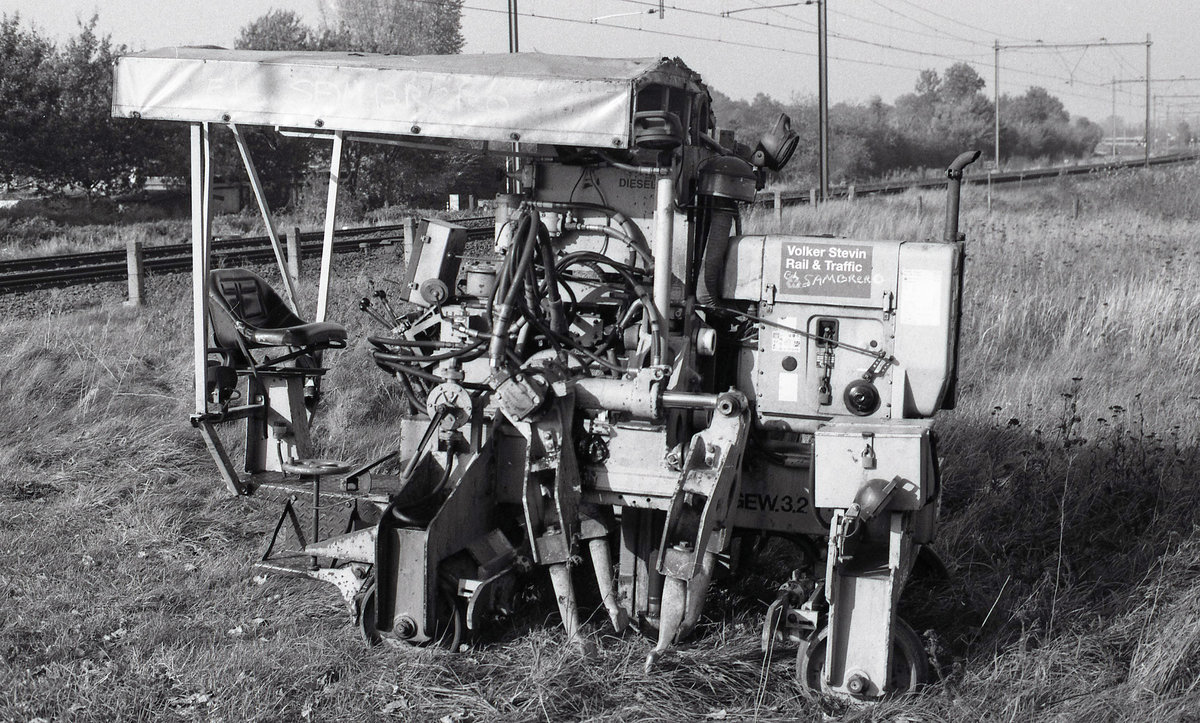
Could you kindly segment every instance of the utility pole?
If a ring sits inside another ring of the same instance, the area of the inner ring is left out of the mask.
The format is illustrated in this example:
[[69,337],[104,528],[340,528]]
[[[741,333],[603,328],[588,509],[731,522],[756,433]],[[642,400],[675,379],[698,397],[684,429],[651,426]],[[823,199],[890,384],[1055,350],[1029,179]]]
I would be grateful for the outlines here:
[[1150,94],[1149,88],[1150,78],[1150,37],[1148,33],[1145,41],[1112,43],[1105,40],[1098,42],[1057,43],[1046,43],[1038,42],[1031,44],[1000,45],[998,41],[994,42],[995,62],[994,91],[996,100],[995,131],[996,157],[998,162],[1000,152],[999,143],[999,126],[1000,122],[998,101],[999,93],[999,59],[1001,50],[1026,49],[1047,49],[1052,50],[1070,48],[1113,47],[1134,46],[1145,46],[1147,55],[1146,66],[1146,127],[1147,139],[1146,164],[1149,165]]
[[508,21],[509,53],[515,53],[519,52],[518,13],[518,0],[508,0]]
[[1150,86],[1151,82],[1151,45],[1150,34],[1147,32],[1145,45],[1146,47],[1146,69],[1145,73],[1146,115],[1145,123],[1146,133],[1146,139],[1144,155],[1144,161],[1145,167],[1149,167],[1151,144],[1151,90]]
[[1160,125],[1158,121],[1158,108],[1161,101],[1165,106],[1165,120],[1160,124],[1165,127],[1169,133],[1171,129],[1172,107],[1173,100],[1176,108],[1185,108],[1181,116],[1186,121],[1188,104],[1194,104],[1200,98],[1200,94],[1155,94],[1153,103],[1155,118],[1154,126],[1157,130]]
[[1116,154],[1116,80],[1114,76],[1112,83],[1112,110],[1110,118],[1110,123],[1111,129],[1110,133],[1111,145],[1111,157],[1115,158]]
[[[818,106],[819,184],[818,198],[821,203],[829,198],[829,135],[828,59],[827,42],[827,24],[826,5],[828,0],[795,0],[797,1],[768,5],[757,5],[727,10],[720,13],[721,17],[728,17],[735,13],[789,7],[800,5],[816,5],[818,12]],[[661,9],[663,0],[659,0]]]
[[826,0],[815,0],[818,12],[818,43],[819,107],[819,138],[820,154],[819,161],[820,183],[820,199],[823,204],[829,196],[829,107],[827,71],[828,71]]
[[1000,119],[999,96],[999,56],[1001,47],[997,38],[994,42],[994,79],[993,83],[994,99],[994,167],[996,171],[999,171],[1000,163]]
[[[520,150],[520,142],[513,142],[511,148],[515,155],[505,158],[505,165],[506,173],[505,180],[506,192],[511,194],[521,191],[521,186],[516,177],[521,168],[520,158],[517,154]],[[508,0],[508,21],[509,53],[519,53],[518,0]]]
[[1145,165],[1149,165],[1150,146],[1152,141],[1151,130],[1153,123],[1152,113],[1154,108],[1153,97],[1164,98],[1168,97],[1185,98],[1194,96],[1182,95],[1164,95],[1152,96],[1150,88],[1152,83],[1200,82],[1200,77],[1184,77],[1151,79],[1149,75],[1150,65],[1150,46],[1149,35],[1146,44],[1147,50],[1147,74],[1145,78],[1137,79],[1114,79],[1112,83],[1114,87],[1114,109],[1115,107],[1115,86],[1119,84],[1140,84],[1145,86],[1146,99],[1145,116],[1145,157]]

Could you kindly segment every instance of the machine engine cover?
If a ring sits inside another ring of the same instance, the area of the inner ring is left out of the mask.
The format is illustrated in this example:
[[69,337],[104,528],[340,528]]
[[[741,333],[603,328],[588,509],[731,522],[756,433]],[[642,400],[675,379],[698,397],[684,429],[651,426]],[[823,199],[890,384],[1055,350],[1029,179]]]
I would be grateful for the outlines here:
[[[958,269],[962,258],[961,244],[846,239],[827,237],[767,235],[734,237],[730,243],[722,289],[724,299],[758,303],[758,314],[771,322],[759,324],[757,344],[743,348],[739,362],[739,387],[754,390],[759,424],[810,433],[820,423],[843,419],[878,420],[929,417],[938,409],[948,389],[956,361],[954,340],[957,326]],[[846,405],[846,391],[865,380],[878,389],[882,403],[867,415]]]

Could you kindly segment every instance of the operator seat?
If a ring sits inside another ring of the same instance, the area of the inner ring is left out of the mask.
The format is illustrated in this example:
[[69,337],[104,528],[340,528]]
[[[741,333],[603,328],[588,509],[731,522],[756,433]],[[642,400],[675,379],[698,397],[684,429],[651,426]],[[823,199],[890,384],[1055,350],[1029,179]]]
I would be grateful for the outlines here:
[[278,362],[330,348],[346,347],[347,331],[342,325],[332,322],[306,322],[297,316],[262,277],[247,269],[233,268],[211,270],[208,281],[208,304],[215,342],[226,356],[229,365],[239,368],[262,368],[250,354],[250,349],[274,347],[289,347],[291,351]]

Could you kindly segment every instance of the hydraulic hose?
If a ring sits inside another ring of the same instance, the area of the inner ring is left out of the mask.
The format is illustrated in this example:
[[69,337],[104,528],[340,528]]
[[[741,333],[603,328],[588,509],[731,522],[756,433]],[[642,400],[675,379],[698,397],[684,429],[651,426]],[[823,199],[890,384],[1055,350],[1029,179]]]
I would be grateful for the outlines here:
[[714,203],[711,210],[709,224],[696,292],[697,303],[707,306],[717,305],[720,300],[720,290],[725,270],[725,259],[728,251],[731,231],[737,212],[734,202],[721,199],[713,199]]
[[626,233],[613,227],[592,224],[576,223],[566,225],[565,228],[576,231],[583,231],[603,234],[607,237],[618,241],[623,244],[644,263],[647,269],[652,268],[653,264],[650,250]]
[[[520,258],[511,270],[511,283],[504,289],[498,284],[496,298],[501,298],[500,291],[504,291],[501,303],[495,307],[495,319],[492,326],[492,337],[488,352],[492,368],[497,368],[502,364],[507,338],[508,329],[512,319],[514,304],[524,284],[525,272],[532,262],[533,256],[536,250],[540,223],[536,221],[531,211],[527,214],[530,218],[525,241],[522,248]],[[523,217],[519,227],[527,227]]]
[[559,271],[577,262],[588,262],[607,266],[620,275],[633,294],[642,302],[644,310],[648,313],[651,334],[656,342],[651,349],[652,365],[660,366],[669,355],[666,320],[660,314],[651,295],[634,278],[627,266],[595,252],[587,251],[579,251],[564,256],[556,266]]
[[[397,355],[377,351],[373,351],[372,356],[377,365],[387,371],[409,375],[418,379],[422,379],[440,384],[451,380],[447,378],[431,373],[410,365],[412,362],[404,360]],[[455,381],[461,386],[470,390],[482,390],[489,389],[485,385],[463,381]]]
[[605,214],[624,230],[625,234],[643,248],[649,249],[644,235],[639,227],[628,217],[619,211],[605,205],[582,202],[560,202],[534,201],[530,204],[535,208],[542,210],[563,211],[591,211]]
[[[517,253],[515,249],[511,247],[504,256],[501,266],[497,273],[497,281],[492,295],[488,297],[486,308],[486,317],[489,323],[493,323],[493,313],[496,300],[503,298],[511,281],[513,261]],[[528,224],[532,222],[532,213],[523,213],[520,217],[511,238],[520,240],[528,231]]]
[[549,327],[558,334],[566,333],[566,326],[562,300],[559,291],[554,259],[554,251],[547,232],[544,234],[539,232],[539,244],[541,249],[542,263],[545,273],[546,287],[544,291],[549,302]]
[[[378,351],[387,355],[388,359],[401,362],[418,363],[438,362],[453,359],[462,359],[476,351],[481,351],[484,344],[484,340],[478,340],[467,346],[436,354],[423,355],[405,354],[399,354],[388,351],[385,345],[387,341],[379,342],[376,337],[369,337],[369,341],[377,347]],[[480,355],[475,354],[473,358]]]
[[531,325],[539,330],[548,340],[566,349],[568,353],[577,354],[618,374],[623,374],[632,371],[601,357],[578,344],[567,335],[554,332],[539,319],[530,319]]

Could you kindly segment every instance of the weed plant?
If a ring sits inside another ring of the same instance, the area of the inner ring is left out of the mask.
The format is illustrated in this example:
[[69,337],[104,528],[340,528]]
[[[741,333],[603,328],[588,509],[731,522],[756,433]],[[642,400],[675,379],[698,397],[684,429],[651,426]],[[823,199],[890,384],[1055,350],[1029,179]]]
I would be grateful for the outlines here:
[[[939,675],[922,696],[857,707],[810,696],[794,681],[791,650],[765,660],[757,645],[763,607],[729,584],[715,587],[702,636],[678,648],[651,677],[640,671],[649,642],[588,623],[601,657],[587,661],[564,641],[544,585],[530,584],[531,605],[457,654],[405,647],[364,649],[337,594],[326,585],[257,574],[250,567],[280,509],[268,499],[228,497],[198,436],[189,426],[191,329],[185,279],[158,284],[147,308],[102,307],[0,322],[5,344],[0,354],[0,611],[0,720],[685,720],[1196,720],[1200,662],[1200,541],[1196,526],[1197,358],[1188,345],[1196,336],[1200,260],[1192,242],[1200,230],[1194,194],[1200,170],[1193,167],[993,191],[970,186],[962,199],[968,252],[959,407],[937,417],[944,489],[938,547],[951,577],[915,582],[906,593],[902,613],[922,633]],[[322,456],[364,460],[394,445],[401,395],[369,361],[358,299],[373,288],[398,289],[401,262],[391,251],[339,263],[331,317],[346,321],[356,342],[334,354],[316,430]],[[928,240],[942,233],[942,194],[925,192],[790,210],[779,224],[770,211],[749,216],[746,230]]]

